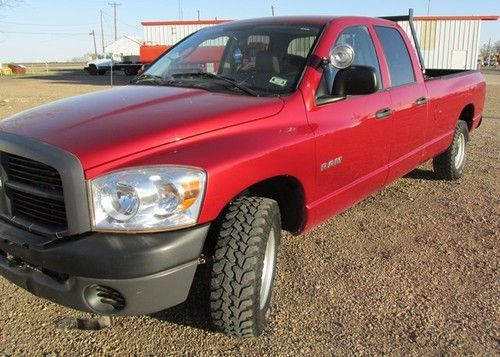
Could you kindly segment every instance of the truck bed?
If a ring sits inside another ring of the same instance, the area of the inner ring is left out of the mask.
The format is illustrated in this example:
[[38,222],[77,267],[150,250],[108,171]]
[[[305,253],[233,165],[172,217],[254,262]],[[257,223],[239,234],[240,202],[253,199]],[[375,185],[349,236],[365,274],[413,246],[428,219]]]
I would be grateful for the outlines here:
[[479,71],[475,70],[452,69],[426,69],[425,72],[425,80],[429,80],[446,77],[454,77],[474,73]]

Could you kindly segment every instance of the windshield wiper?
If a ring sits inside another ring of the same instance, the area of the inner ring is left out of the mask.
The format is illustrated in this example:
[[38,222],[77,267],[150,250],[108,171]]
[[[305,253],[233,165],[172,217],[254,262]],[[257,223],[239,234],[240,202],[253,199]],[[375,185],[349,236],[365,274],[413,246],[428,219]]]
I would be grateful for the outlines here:
[[174,78],[179,77],[201,77],[220,80],[230,84],[242,91],[252,96],[259,97],[259,93],[244,85],[235,80],[235,79],[207,72],[188,72],[184,73],[177,73],[170,75]]
[[165,83],[165,79],[162,76],[149,74],[148,73],[144,73],[133,79],[130,83],[134,84],[139,83],[151,83],[161,85]]

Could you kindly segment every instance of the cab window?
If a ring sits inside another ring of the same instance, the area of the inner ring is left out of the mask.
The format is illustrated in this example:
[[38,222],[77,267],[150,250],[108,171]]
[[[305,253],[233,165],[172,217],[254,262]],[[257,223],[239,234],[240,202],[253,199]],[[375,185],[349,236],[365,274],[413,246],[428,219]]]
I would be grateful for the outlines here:
[[[375,71],[378,82],[380,87],[381,79],[380,68],[375,48],[370,34],[368,30],[365,26],[354,26],[346,29],[340,34],[332,48],[340,44],[348,44],[353,48],[355,55],[353,65],[360,65],[372,67]],[[327,87],[322,89],[320,87],[318,90],[319,95],[325,95],[325,91],[330,92],[339,69],[333,67],[329,67],[324,70],[324,77],[320,86]]]
[[205,90],[244,95],[257,95],[266,96],[285,95],[295,91],[305,67],[309,55],[323,27],[318,25],[302,24],[267,24],[229,23],[202,29],[183,40],[174,46],[148,69],[140,79],[138,83],[148,82],[158,85],[200,88]]
[[382,46],[385,57],[387,61],[391,82],[391,86],[394,87],[403,85],[415,82],[415,78],[411,59],[406,45],[400,33],[396,29],[382,26],[376,26],[375,29]]
[[183,52],[184,57],[172,66],[172,70],[183,71],[201,72],[218,73],[223,53],[229,38],[228,36],[222,36],[204,41],[196,47],[195,46],[188,48]]

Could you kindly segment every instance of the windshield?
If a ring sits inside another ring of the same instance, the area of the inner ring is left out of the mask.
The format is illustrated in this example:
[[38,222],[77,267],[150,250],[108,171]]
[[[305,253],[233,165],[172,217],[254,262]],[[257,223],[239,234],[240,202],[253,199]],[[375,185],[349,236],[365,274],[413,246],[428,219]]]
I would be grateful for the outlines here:
[[195,33],[173,47],[144,73],[136,79],[135,83],[141,83],[202,88],[211,91],[218,91],[249,95],[280,95],[294,91],[305,67],[306,61],[321,31],[321,26],[306,25],[248,24],[229,24],[206,28]]

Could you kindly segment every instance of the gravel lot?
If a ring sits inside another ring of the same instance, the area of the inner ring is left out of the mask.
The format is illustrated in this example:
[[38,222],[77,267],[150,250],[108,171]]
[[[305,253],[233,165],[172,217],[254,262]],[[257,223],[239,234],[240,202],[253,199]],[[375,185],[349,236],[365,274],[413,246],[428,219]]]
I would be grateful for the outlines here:
[[[263,337],[243,342],[209,331],[204,305],[198,303],[204,296],[204,288],[195,289],[186,303],[155,315],[112,319],[112,326],[99,331],[61,329],[61,320],[68,318],[90,318],[94,316],[67,309],[37,298],[0,278],[0,356],[19,355],[240,355],[498,355],[500,351],[500,159],[500,74],[487,74],[488,96],[483,125],[472,135],[465,177],[457,182],[436,181],[428,163],[346,212],[330,220],[306,235],[297,237],[287,236],[283,239],[272,322]],[[19,78],[0,78],[0,118],[40,104],[64,97],[106,88],[107,77],[94,77],[69,71],[46,76]],[[117,83],[126,83],[127,78],[118,76]]]

